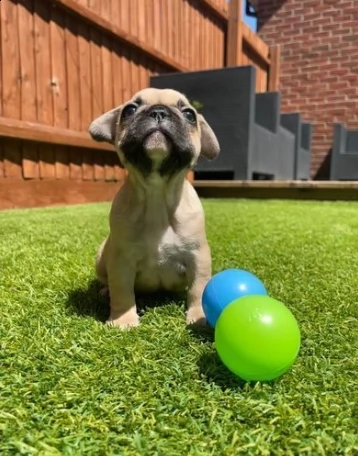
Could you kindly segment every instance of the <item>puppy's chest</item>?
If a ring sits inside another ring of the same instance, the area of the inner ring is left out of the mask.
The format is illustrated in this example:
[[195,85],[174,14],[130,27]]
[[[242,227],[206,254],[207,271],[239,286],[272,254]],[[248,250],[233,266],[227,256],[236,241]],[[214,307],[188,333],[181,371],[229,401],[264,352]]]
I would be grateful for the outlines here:
[[172,228],[168,228],[160,242],[159,242],[157,250],[158,254],[158,264],[165,264],[172,261],[174,262],[182,260],[185,261],[186,258],[192,251],[196,247],[196,243],[192,241],[188,238],[175,232]]
[[161,288],[173,290],[184,290],[190,281],[194,268],[194,258],[193,251],[197,247],[197,243],[177,233],[169,226],[160,238],[155,243],[153,238],[148,238],[143,245],[143,249],[141,253],[141,259],[138,265],[137,284],[140,289],[157,289]]
[[169,263],[174,263],[184,261],[188,255],[196,246],[196,242],[191,241],[189,237],[177,232],[170,226],[165,229],[161,235],[154,237],[148,233],[145,233],[141,243],[143,247],[142,255],[142,259],[144,263],[161,266],[165,265]]

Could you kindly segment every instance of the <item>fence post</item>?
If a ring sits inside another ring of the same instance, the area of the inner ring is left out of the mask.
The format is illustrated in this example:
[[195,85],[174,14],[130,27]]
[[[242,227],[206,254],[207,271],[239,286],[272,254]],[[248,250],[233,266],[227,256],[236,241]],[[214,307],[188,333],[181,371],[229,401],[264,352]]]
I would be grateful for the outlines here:
[[279,91],[280,75],[280,45],[275,45],[270,47],[269,53],[270,63],[268,83],[268,91]]
[[227,41],[226,45],[227,49],[226,66],[237,66],[241,64],[242,60],[242,45],[243,41],[242,36],[242,0],[230,0],[229,4],[228,23],[227,37]]

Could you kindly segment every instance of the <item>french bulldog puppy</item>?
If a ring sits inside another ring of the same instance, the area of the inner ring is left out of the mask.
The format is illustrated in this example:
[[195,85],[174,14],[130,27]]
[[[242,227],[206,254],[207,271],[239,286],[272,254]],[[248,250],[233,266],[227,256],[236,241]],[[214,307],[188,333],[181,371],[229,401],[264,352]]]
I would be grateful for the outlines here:
[[206,324],[201,301],[203,289],[211,277],[211,254],[206,237],[204,212],[198,196],[192,185],[186,178],[188,172],[196,163],[200,155],[210,160],[216,158],[219,153],[219,146],[216,136],[203,117],[190,104],[187,98],[179,92],[169,89],[164,90],[149,88],[139,92],[128,102],[102,115],[90,124],[89,132],[93,139],[113,144],[123,167],[127,170],[127,177],[114,199],[110,213],[109,235],[99,248],[96,263],[97,277],[109,291],[110,303],[110,316],[107,323],[120,328],[139,326],[135,295],[137,291],[143,293],[164,290],[175,292],[188,291],[187,324]]

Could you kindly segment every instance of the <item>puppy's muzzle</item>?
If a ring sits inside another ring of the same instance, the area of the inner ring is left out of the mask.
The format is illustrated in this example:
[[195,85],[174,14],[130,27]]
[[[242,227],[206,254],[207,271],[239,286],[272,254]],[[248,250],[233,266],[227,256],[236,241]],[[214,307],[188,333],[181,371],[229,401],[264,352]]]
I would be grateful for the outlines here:
[[158,124],[169,118],[171,116],[171,112],[170,111],[166,106],[162,105],[153,105],[148,111],[148,115],[155,120]]

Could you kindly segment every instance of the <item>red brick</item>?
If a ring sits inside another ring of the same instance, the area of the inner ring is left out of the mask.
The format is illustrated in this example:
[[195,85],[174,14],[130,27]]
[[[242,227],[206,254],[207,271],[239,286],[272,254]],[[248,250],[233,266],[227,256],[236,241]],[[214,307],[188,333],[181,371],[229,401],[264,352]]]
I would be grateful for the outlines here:
[[282,111],[300,111],[304,118],[314,122],[312,170],[314,176],[332,145],[333,122],[341,122],[358,127],[358,13],[357,0],[287,0],[277,9],[277,0],[259,0],[259,11],[261,25],[260,34],[266,43],[282,45],[280,86],[282,95]]

